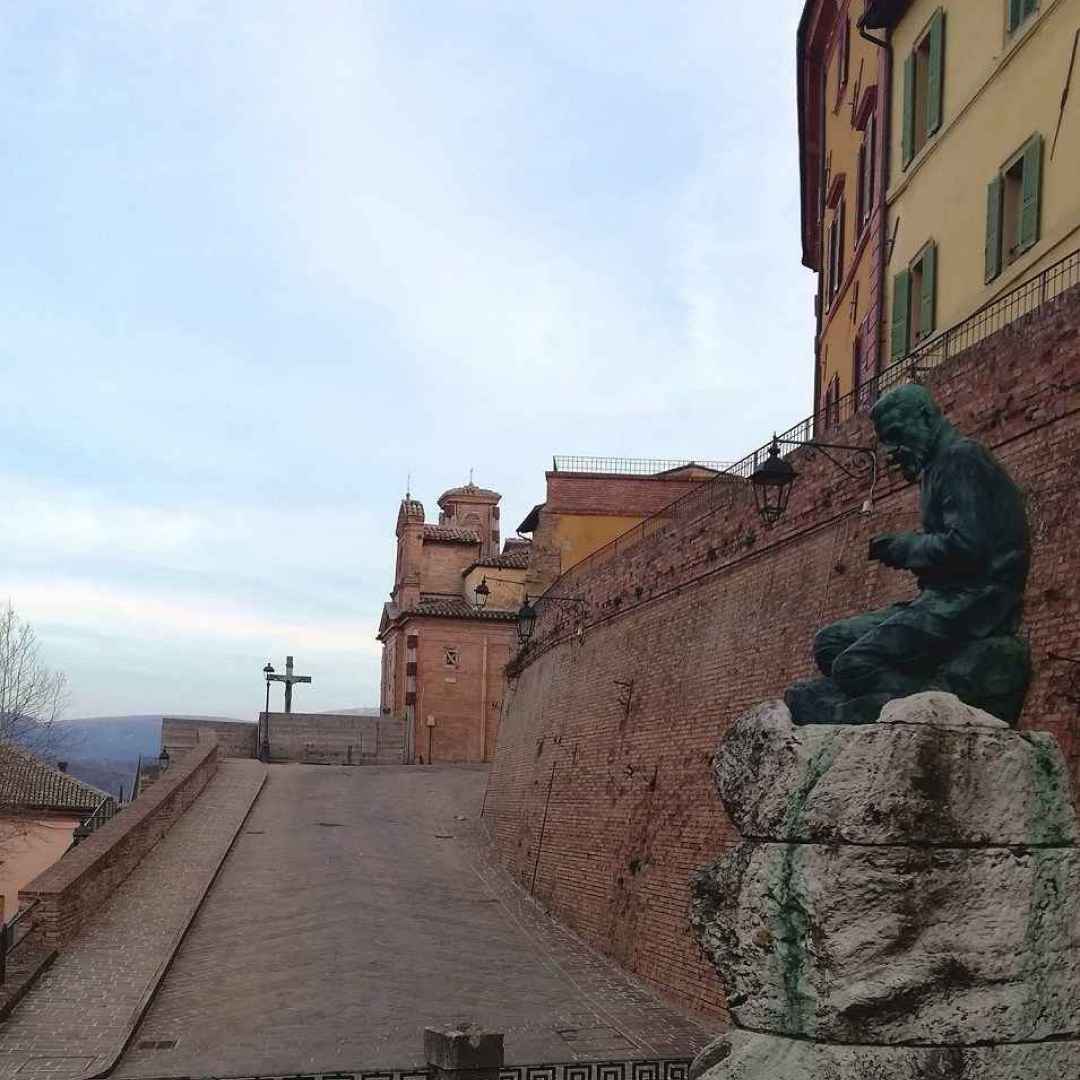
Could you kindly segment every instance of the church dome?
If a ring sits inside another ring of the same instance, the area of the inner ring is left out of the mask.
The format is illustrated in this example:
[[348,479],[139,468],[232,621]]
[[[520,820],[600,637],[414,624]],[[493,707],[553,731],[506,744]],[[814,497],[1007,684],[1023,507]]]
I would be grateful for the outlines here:
[[472,483],[452,488],[442,493],[437,500],[439,506],[443,507],[446,502],[454,501],[497,502],[501,499],[501,495],[493,490],[482,488]]

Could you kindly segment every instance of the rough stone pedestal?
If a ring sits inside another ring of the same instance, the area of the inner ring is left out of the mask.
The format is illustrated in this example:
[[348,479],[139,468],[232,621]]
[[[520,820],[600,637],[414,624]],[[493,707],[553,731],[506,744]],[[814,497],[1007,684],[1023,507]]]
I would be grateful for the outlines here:
[[1080,849],[1066,766],[1054,739],[1044,733],[1020,732],[947,694],[932,691],[889,703],[875,725],[794,727],[786,706],[776,701],[749,711],[734,724],[717,753],[714,776],[724,807],[744,838],[738,849],[695,875],[693,928],[725,984],[736,1029],[715,1042],[696,1061],[694,1073],[716,1080],[1045,1080],[1080,1076]]

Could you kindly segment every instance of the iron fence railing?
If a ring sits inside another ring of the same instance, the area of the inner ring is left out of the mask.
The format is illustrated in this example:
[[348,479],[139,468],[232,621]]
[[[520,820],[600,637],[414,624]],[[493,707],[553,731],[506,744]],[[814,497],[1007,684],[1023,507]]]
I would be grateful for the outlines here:
[[555,455],[553,459],[553,472],[595,473],[618,475],[651,476],[694,466],[716,472],[722,472],[730,466],[730,462],[699,459],[655,459],[587,456],[577,455]]
[[19,910],[11,920],[0,925],[0,984],[6,980],[8,956],[30,931],[33,926],[25,924],[24,920],[39,904],[40,900],[34,900],[27,906]]
[[112,796],[108,796],[99,803],[93,814],[75,828],[73,833],[72,848],[89,836],[95,831],[114,817],[118,811],[116,800]]
[[[861,412],[865,412],[883,392],[903,382],[909,381],[943,364],[1074,287],[1080,286],[1080,250],[1076,250],[978,309],[966,319],[924,341],[862,385],[779,434],[780,441],[804,442]],[[674,522],[692,520],[717,508],[731,504],[741,487],[738,481],[748,479],[769,454],[771,439],[721,472],[586,557],[565,572],[550,588],[558,593],[566,581],[583,576],[624,553],[642,539]]]

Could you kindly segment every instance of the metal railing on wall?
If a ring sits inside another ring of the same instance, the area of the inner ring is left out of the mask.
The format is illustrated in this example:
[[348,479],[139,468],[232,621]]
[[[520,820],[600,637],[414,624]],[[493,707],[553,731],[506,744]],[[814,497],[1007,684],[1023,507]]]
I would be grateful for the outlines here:
[[731,462],[697,459],[656,459],[559,455],[554,455],[553,460],[553,472],[590,473],[653,477],[668,472],[695,467],[719,473],[729,468]]
[[[903,357],[886,367],[869,381],[779,434],[781,440],[804,442],[868,409],[881,394],[893,387],[916,378],[952,359],[1074,287],[1080,285],[1080,250],[1076,250],[976,310],[962,321],[918,344]],[[731,506],[739,489],[770,453],[771,440],[711,478],[569,568],[549,588],[558,593],[558,583],[585,575],[624,553],[646,537],[672,524],[692,520],[723,506]]]
[[34,900],[30,904],[18,911],[11,920],[0,925],[0,984],[6,980],[7,972],[8,956],[32,929],[32,925],[25,922],[26,918],[39,904],[41,900]]
[[115,816],[119,809],[115,799],[110,796],[102,800],[92,814],[75,828],[73,834],[72,847],[75,846],[109,821]]

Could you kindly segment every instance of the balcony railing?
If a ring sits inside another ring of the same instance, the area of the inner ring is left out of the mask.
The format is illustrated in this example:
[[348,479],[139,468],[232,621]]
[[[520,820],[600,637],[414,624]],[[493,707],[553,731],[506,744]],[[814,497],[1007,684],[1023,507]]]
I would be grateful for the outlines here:
[[720,473],[730,467],[730,462],[696,459],[649,459],[562,455],[556,455],[553,459],[553,472],[591,473],[639,476],[652,476],[684,468],[697,467]]

